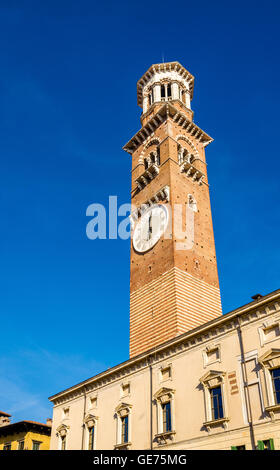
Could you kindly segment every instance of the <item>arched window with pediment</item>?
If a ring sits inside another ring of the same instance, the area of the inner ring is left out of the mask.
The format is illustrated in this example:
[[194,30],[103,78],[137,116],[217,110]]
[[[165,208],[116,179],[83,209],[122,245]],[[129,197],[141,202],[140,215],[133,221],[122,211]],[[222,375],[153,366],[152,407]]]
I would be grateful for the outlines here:
[[86,440],[87,442],[85,448],[89,450],[93,450],[96,449],[97,424],[98,418],[98,417],[90,413],[88,414],[87,414],[84,420],[84,424],[86,428]]
[[69,426],[62,424],[57,429],[57,435],[59,439],[59,450],[67,450],[67,440],[69,432]]
[[128,450],[131,446],[131,413],[132,405],[126,403],[122,403],[115,409],[116,415],[115,415],[117,422],[117,441],[114,449],[123,450]]
[[175,408],[174,410],[175,403],[174,398],[175,390],[165,387],[163,387],[155,393],[154,397],[157,407],[157,415],[158,419],[157,426],[157,433],[155,437],[158,443],[162,443],[168,440],[173,441],[175,433]]

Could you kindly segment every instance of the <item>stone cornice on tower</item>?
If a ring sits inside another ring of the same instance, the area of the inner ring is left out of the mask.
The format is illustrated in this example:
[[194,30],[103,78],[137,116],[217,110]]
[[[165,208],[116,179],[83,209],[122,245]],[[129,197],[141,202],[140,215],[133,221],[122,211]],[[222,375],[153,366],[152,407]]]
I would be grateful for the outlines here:
[[142,108],[143,93],[143,89],[147,84],[153,78],[162,73],[175,73],[179,79],[184,80],[188,84],[191,100],[193,96],[194,80],[194,76],[187,71],[178,61],[173,62],[153,64],[146,72],[137,82],[137,104]]
[[169,103],[165,103],[158,111],[129,141],[123,148],[127,152],[131,154],[136,151],[138,147],[144,143],[154,132],[163,122],[170,118],[178,125],[179,125],[190,135],[205,146],[212,142],[213,140],[210,136],[198,127],[194,122],[187,118],[185,114],[179,111],[176,107]]

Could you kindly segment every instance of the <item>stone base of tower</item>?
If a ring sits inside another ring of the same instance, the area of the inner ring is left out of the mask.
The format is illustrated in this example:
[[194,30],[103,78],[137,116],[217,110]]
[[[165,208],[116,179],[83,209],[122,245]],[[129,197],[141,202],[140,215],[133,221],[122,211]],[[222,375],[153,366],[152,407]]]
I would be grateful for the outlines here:
[[220,294],[219,288],[213,286],[183,271],[178,268],[174,267],[160,276],[160,277],[136,291],[131,292],[130,301],[130,357],[133,357],[200,325],[214,319],[222,314]]

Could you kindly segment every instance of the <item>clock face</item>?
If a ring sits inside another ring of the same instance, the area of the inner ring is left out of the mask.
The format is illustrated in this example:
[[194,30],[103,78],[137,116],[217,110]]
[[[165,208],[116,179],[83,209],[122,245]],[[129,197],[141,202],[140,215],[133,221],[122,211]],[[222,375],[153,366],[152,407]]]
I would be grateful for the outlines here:
[[167,227],[169,214],[167,210],[164,205],[154,205],[145,211],[147,212],[142,215],[135,228],[133,236],[133,246],[135,251],[143,253],[147,251],[153,247],[164,233]]

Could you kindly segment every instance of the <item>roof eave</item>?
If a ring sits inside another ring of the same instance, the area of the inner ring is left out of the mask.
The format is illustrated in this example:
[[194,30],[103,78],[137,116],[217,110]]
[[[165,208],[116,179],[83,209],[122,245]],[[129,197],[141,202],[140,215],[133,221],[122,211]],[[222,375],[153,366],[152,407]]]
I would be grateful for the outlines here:
[[78,389],[85,387],[93,381],[110,374],[126,366],[126,365],[138,362],[149,356],[183,341],[188,337],[192,337],[200,334],[211,327],[224,323],[246,313],[257,306],[259,307],[269,302],[278,300],[280,297],[280,288],[264,296],[260,300],[255,300],[208,322],[201,325],[192,330],[186,332],[181,335],[140,354],[122,363],[81,382],[50,397],[49,400],[53,401]]
[[148,138],[148,134],[152,132],[151,129],[157,121],[155,128],[162,124],[167,118],[169,116],[177,122],[180,120],[180,124],[191,131],[192,135],[196,138],[205,146],[209,145],[213,140],[213,138],[199,128],[192,120],[188,119],[186,115],[180,112],[176,107],[169,103],[165,103],[140,130],[123,146],[123,150],[131,154]]

